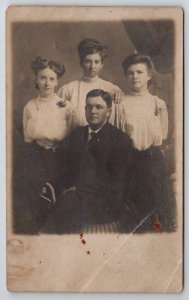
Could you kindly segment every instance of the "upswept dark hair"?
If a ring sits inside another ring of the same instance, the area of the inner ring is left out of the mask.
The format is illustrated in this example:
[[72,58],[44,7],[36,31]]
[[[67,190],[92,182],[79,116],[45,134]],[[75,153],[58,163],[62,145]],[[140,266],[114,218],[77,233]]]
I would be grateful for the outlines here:
[[106,103],[108,108],[111,108],[112,106],[112,98],[110,94],[110,93],[107,92],[101,89],[96,89],[89,91],[86,96],[86,102],[88,98],[91,97],[96,97],[100,96]]
[[142,63],[146,65],[149,71],[152,71],[153,67],[153,63],[150,57],[146,55],[140,54],[133,54],[128,56],[127,56],[125,60],[122,62],[122,66],[124,70],[124,71],[126,75],[129,67],[130,66],[134,64]]
[[39,56],[31,63],[31,67],[35,75],[41,70],[46,69],[44,68],[49,68],[54,71],[57,75],[58,78],[65,74],[65,68],[63,64],[61,62],[50,60],[48,60]]
[[102,61],[106,58],[108,54],[108,50],[107,46],[104,45],[99,42],[98,40],[90,38],[86,38],[79,43],[78,47],[78,51],[80,60],[80,64],[82,64],[84,59],[86,55],[91,54],[99,53],[100,56]]

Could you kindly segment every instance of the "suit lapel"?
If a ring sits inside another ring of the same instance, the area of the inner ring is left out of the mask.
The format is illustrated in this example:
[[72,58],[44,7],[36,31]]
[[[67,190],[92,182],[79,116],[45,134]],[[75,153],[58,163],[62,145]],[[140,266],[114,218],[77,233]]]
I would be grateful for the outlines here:
[[109,139],[109,125],[110,124],[106,123],[101,130],[97,133],[96,138],[99,143],[100,141],[100,144],[106,145],[108,143]]

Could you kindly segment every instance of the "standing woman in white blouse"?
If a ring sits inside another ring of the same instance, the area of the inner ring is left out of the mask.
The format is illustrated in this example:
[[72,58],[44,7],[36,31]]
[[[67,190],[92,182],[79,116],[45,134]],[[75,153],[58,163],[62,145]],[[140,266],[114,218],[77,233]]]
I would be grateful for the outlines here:
[[34,84],[40,94],[35,98],[29,100],[24,108],[23,115],[23,125],[25,145],[25,166],[24,166],[26,174],[25,183],[27,187],[27,196],[29,204],[27,221],[28,221],[31,231],[35,232],[42,224],[44,220],[46,212],[46,208],[53,206],[55,199],[56,199],[51,190],[51,186],[49,184],[47,187],[52,202],[48,202],[50,199],[45,199],[39,197],[41,189],[45,182],[48,182],[48,178],[52,178],[56,176],[59,162],[59,147],[61,142],[69,133],[72,120],[72,108],[71,103],[60,98],[55,92],[55,90],[58,84],[58,79],[65,73],[65,69],[62,63],[38,57],[32,62],[31,67],[35,76]]
[[[89,91],[96,89],[101,89],[110,93],[115,103],[119,103],[121,99],[122,92],[120,88],[114,84],[99,77],[101,70],[103,69],[104,61],[108,54],[108,48],[96,39],[86,38],[79,43],[78,48],[78,52],[80,61],[80,65],[83,70],[83,75],[78,79],[70,82],[62,86],[58,92],[59,96],[71,102],[75,111],[74,125],[75,127],[88,125],[85,115],[85,108],[86,96]],[[113,112],[111,115],[109,122],[114,124],[114,105],[112,106]]]
[[127,57],[122,64],[127,80],[128,85],[130,90],[121,103],[116,106],[116,112],[115,125],[120,129],[129,134],[132,140],[134,148],[133,163],[129,178],[131,191],[130,198],[130,211],[132,211],[136,224],[143,223],[139,226],[138,231],[173,231],[175,228],[175,199],[168,176],[165,165],[165,160],[161,151],[161,146],[164,140],[166,140],[168,132],[168,116],[166,104],[162,99],[149,93],[148,88],[148,84],[151,78],[151,74],[153,66],[152,62],[149,56],[134,54]]

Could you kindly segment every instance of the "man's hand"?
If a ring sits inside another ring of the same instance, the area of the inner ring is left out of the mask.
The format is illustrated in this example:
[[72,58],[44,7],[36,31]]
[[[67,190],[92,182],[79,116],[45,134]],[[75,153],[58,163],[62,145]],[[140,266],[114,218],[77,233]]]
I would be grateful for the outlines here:
[[48,207],[47,205],[48,209],[52,209],[56,202],[56,198],[54,189],[52,185],[48,182],[42,187],[40,194],[40,198],[41,198],[46,201],[47,201]]

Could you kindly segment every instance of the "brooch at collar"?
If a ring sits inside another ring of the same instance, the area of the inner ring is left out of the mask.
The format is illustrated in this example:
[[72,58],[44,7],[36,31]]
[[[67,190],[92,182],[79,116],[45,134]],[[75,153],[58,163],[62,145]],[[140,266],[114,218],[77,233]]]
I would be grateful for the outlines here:
[[60,107],[61,107],[61,108],[66,106],[67,105],[66,100],[63,100],[63,99],[59,101],[55,104]]
[[155,101],[155,106],[154,115],[157,116],[159,115],[161,111],[161,107],[159,107],[157,99]]

